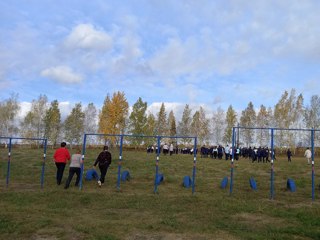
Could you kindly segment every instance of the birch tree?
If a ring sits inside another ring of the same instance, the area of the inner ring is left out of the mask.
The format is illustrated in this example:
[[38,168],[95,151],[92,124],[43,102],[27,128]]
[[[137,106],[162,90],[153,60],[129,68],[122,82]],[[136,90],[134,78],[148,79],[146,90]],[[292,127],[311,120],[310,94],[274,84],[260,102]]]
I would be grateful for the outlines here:
[[83,111],[82,112],[82,107],[81,103],[77,103],[73,109],[72,109],[70,114],[67,117],[64,122],[65,138],[71,145],[71,147],[75,144],[80,145],[84,131],[84,121],[85,115]]
[[167,114],[166,112],[164,103],[162,103],[158,114],[157,115],[157,135],[167,135],[168,131],[167,120]]
[[[240,123],[241,127],[244,127],[251,128],[255,127],[256,121],[256,113],[252,102],[249,102],[249,103],[246,109],[242,111],[242,113],[240,119]],[[252,129],[241,129],[241,134],[243,141],[244,139],[245,144],[247,147],[250,146],[254,139],[254,130]]]
[[22,136],[32,138],[43,138],[45,134],[45,118],[48,107],[47,105],[48,101],[47,97],[44,95],[40,95],[38,99],[32,101],[31,109],[30,110],[26,115],[21,125],[22,125],[21,132],[22,132]]
[[[270,124],[272,116],[272,111],[270,107],[269,111],[264,105],[261,105],[258,113],[256,122],[256,126],[260,128],[267,128],[271,126]],[[258,142],[260,146],[268,146],[270,141],[269,130],[265,129],[259,129],[261,130],[257,130],[257,144]]]
[[225,125],[225,118],[226,118],[224,110],[220,107],[218,107],[216,111],[213,113],[212,122],[212,133],[215,140],[215,143],[220,144],[223,140],[223,136]]
[[[146,132],[147,118],[146,114],[147,106],[147,102],[143,102],[141,98],[139,97],[137,101],[133,106],[132,111],[129,117],[129,133],[136,135],[144,135]],[[141,144],[144,140],[145,139],[138,137],[140,138],[132,138],[131,141],[134,145],[141,145]]]
[[[304,113],[304,121],[306,125],[307,128],[312,129],[312,128],[316,129],[320,129],[320,99],[319,95],[313,95],[310,100],[310,105],[306,106]],[[305,145],[309,146],[311,141],[311,134],[309,133],[308,132],[304,139],[304,145]],[[319,144],[320,137],[318,132],[316,135],[317,144],[318,142]]]
[[169,136],[175,136],[177,135],[177,131],[176,122],[175,116],[172,110],[171,110],[168,117],[168,121],[167,125],[169,126]]
[[224,135],[224,140],[226,144],[228,144],[232,143],[232,130],[235,125],[236,125],[237,121],[237,115],[235,111],[232,106],[233,105],[230,105],[226,113],[226,124],[227,124]]
[[[145,133],[148,136],[152,136],[156,135],[156,120],[155,116],[151,113],[149,113],[147,117]],[[151,138],[146,138],[145,141],[146,144],[149,145],[154,145],[156,143],[155,139]]]
[[16,122],[16,118],[18,113],[20,109],[20,107],[18,103],[18,95],[16,94],[12,94],[11,97],[1,102],[0,103],[0,135],[3,136],[13,136],[18,132],[18,128]]
[[[191,114],[191,110],[188,104],[186,104],[183,112],[181,121],[179,123],[178,127],[178,131],[180,136],[190,136],[191,134],[191,121],[192,123]],[[182,140],[183,144],[187,144],[191,143],[192,139],[188,138],[183,138]]]
[[49,109],[47,109],[44,121],[45,121],[45,136],[52,145],[55,146],[60,135],[61,127],[61,114],[60,112],[58,100],[53,100],[55,101],[52,101],[50,106]]
[[87,133],[95,133],[97,130],[97,109],[93,103],[89,103],[85,109],[84,110],[84,132]]

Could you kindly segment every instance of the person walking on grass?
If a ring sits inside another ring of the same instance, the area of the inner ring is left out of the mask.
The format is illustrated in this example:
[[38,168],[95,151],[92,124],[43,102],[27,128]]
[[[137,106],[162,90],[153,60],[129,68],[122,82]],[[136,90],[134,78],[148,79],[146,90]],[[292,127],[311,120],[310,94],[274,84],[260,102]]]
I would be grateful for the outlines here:
[[70,187],[69,186],[71,182],[74,175],[75,173],[77,177],[76,179],[75,186],[77,187],[79,183],[80,179],[81,169],[81,165],[83,162],[81,154],[81,151],[78,147],[75,154],[72,154],[71,159],[69,170],[69,175],[68,177],[64,188],[66,189]]
[[55,164],[57,168],[56,178],[57,184],[58,185],[62,184],[61,183],[65,167],[66,164],[69,159],[70,161],[70,154],[67,148],[66,149],[66,144],[67,143],[63,142],[61,143],[61,147],[55,151],[54,156],[53,156]]
[[308,147],[305,152],[304,155],[307,159],[308,164],[310,164],[310,162],[312,155],[311,150],[308,148],[310,147]]
[[287,154],[288,162],[291,162],[291,158],[292,154],[291,150],[288,148],[287,150]]
[[103,150],[98,156],[93,166],[94,169],[98,163],[100,174],[100,181],[99,179],[98,184],[101,188],[101,186],[105,181],[105,177],[108,169],[112,161],[112,156],[110,152],[108,150],[108,146],[104,146]]

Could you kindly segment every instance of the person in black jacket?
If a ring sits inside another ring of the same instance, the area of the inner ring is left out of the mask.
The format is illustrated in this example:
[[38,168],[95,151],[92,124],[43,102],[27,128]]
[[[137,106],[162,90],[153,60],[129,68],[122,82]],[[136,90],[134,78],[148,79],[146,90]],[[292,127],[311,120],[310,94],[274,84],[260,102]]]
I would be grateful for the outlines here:
[[105,177],[108,169],[111,163],[112,159],[111,153],[108,150],[108,146],[104,146],[103,150],[98,156],[93,166],[94,169],[98,163],[98,165],[100,170],[100,181],[99,179],[98,184],[101,188],[101,186],[105,181]]
[[291,158],[292,154],[291,150],[288,148],[287,150],[287,154],[288,162],[291,162]]

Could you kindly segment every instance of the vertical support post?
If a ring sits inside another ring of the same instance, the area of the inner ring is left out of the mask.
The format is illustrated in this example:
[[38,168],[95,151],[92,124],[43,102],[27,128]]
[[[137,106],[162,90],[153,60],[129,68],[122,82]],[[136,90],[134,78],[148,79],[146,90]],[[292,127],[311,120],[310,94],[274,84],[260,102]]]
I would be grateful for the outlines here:
[[7,170],[6,182],[6,186],[7,188],[9,184],[10,172],[10,168],[11,156],[12,142],[12,138],[9,138],[9,142],[8,155]]
[[121,174],[122,158],[123,141],[123,135],[121,135],[120,138],[120,150],[118,164],[118,172],[117,185],[117,189],[120,190],[120,186]]
[[235,146],[235,127],[233,127],[232,132],[232,149],[231,164],[231,168],[230,172],[231,170],[230,182],[230,186],[229,195],[231,195],[233,190],[233,176],[234,166],[234,162]]
[[274,130],[272,127],[271,132],[271,169],[270,186],[270,199],[273,200],[274,198]]
[[240,129],[240,125],[238,122],[237,127],[237,142],[236,147],[238,148],[239,147],[239,143]]
[[315,196],[314,189],[315,191],[314,175],[314,129],[312,129],[311,132],[311,143],[312,159],[312,200],[313,202],[315,198],[314,194]]
[[194,153],[193,168],[192,183],[192,194],[194,194],[195,190],[195,185],[196,169],[196,163],[197,157],[196,159],[197,153],[197,137],[195,137],[194,140]]
[[44,153],[43,156],[42,168],[41,177],[41,189],[43,189],[44,181],[45,164],[46,159],[47,143],[47,139],[44,139],[43,142]]
[[84,167],[85,149],[86,151],[86,140],[87,134],[84,134],[84,137],[82,149],[82,157],[81,170],[80,177],[79,186],[79,190],[82,190],[83,184]]
[[154,189],[154,193],[157,193],[157,189],[158,185],[157,181],[158,179],[158,167],[159,163],[160,147],[160,138],[162,137],[158,136],[157,137],[157,144],[158,148],[157,149],[156,162],[156,166],[155,170],[156,170],[155,176]]

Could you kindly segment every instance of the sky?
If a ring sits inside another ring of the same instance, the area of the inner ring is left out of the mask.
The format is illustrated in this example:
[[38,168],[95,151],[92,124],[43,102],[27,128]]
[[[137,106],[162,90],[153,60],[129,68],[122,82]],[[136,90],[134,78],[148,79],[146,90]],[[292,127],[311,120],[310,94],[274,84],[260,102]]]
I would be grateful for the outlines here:
[[0,4],[0,101],[7,99],[14,93],[18,93],[18,100],[22,105],[22,111],[26,111],[32,100],[44,94],[50,102],[56,99],[61,103],[60,107],[66,112],[79,102],[84,106],[91,102],[101,109],[105,97],[117,91],[124,92],[131,107],[140,97],[148,103],[149,110],[154,112],[158,110],[163,101],[167,110],[173,110],[181,113],[186,103],[194,107],[203,106],[207,109],[215,110],[220,107],[226,110],[230,104],[236,110],[244,110],[251,101],[257,109],[262,104],[268,107],[274,107],[284,92],[294,88],[298,94],[302,93],[307,104],[312,96],[320,93],[320,0],[228,0],[120,0],[2,0]]

